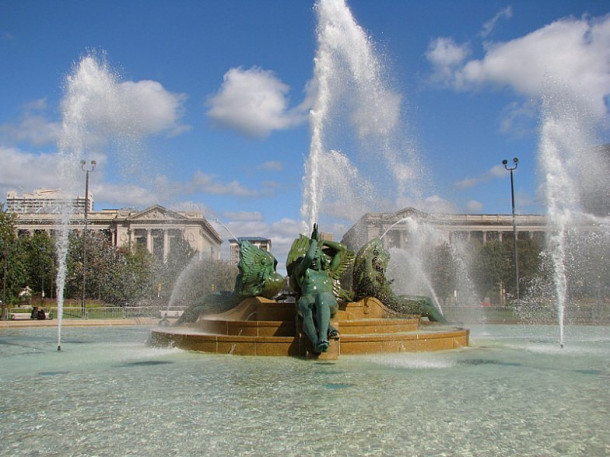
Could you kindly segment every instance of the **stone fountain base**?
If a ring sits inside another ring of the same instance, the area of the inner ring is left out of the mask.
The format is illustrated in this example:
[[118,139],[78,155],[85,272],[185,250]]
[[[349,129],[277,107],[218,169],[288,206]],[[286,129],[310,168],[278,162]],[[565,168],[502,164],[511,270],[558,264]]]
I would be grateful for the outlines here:
[[195,323],[172,327],[162,327],[152,330],[150,345],[163,347],[172,346],[188,350],[215,353],[242,355],[315,357],[321,359],[335,359],[341,355],[431,351],[453,349],[469,345],[469,330],[435,323],[424,322],[418,315],[399,315],[387,308],[376,298],[367,298],[341,306],[331,324],[340,331],[339,337],[332,339],[328,352],[321,354],[314,353],[312,345],[301,329],[301,322],[296,318],[295,303],[282,303],[260,297],[244,299],[239,305],[226,312],[202,317]]

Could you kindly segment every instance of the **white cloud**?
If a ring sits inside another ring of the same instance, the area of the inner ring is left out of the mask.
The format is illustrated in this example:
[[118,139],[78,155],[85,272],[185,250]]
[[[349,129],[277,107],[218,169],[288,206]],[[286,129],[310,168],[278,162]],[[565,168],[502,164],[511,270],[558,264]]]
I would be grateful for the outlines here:
[[463,61],[465,45],[457,45],[451,39],[439,38],[432,42],[428,57],[434,68],[433,78],[461,90],[474,88],[486,84],[505,85],[526,96],[539,97],[546,83],[553,80],[582,101],[590,111],[598,116],[605,116],[607,112],[605,100],[610,93],[610,15],[598,18],[582,19],[569,18],[558,20],[527,35],[507,42],[487,44],[483,59]]
[[[225,240],[230,237],[255,236],[267,238],[272,241],[272,253],[278,261],[278,271],[282,274],[286,274],[285,267],[285,263],[288,253],[293,242],[298,237],[300,233],[305,233],[306,227],[302,222],[287,218],[283,218],[279,220],[266,222],[260,213],[256,212],[226,212],[220,217],[222,224],[214,218],[209,219],[212,224]],[[223,248],[223,256],[228,258],[228,242]]]
[[465,44],[458,45],[452,38],[444,37],[440,37],[435,39],[429,44],[426,56],[433,66],[434,72],[432,76],[432,80],[438,82],[447,82],[451,81],[457,68],[461,66],[470,53],[469,46]]
[[236,212],[225,212],[223,216],[233,221],[262,221],[263,217],[261,213],[257,211],[253,212],[243,211]]
[[46,99],[42,98],[30,102],[24,105],[24,112],[20,119],[17,123],[0,124],[0,135],[4,141],[11,144],[24,142],[38,147],[50,144],[55,144],[58,140],[61,128],[59,123],[50,121],[44,116],[44,112],[47,108]]
[[257,169],[264,171],[282,171],[284,167],[280,161],[267,161],[257,167]]
[[497,13],[493,18],[488,21],[483,25],[483,29],[479,34],[484,38],[491,34],[495,28],[498,21],[503,18],[510,19],[512,16],[512,9],[510,5]]
[[506,171],[503,165],[496,165],[491,168],[478,176],[466,178],[462,180],[455,183],[455,187],[459,189],[464,189],[473,187],[481,183],[486,182],[492,179],[504,177],[506,175]]
[[0,188],[4,194],[9,190],[15,190],[29,192],[35,189],[42,188],[58,188],[58,183],[57,175],[54,171],[57,165],[57,157],[52,154],[34,154],[22,151],[16,148],[4,147],[0,146]]
[[470,213],[476,213],[481,212],[483,208],[483,204],[481,202],[474,200],[469,200],[466,205],[467,211]]
[[26,113],[17,124],[6,124],[0,125],[0,134],[10,142],[25,142],[37,147],[56,143],[59,137],[60,127],[59,123],[51,122],[41,115]]
[[538,127],[537,120],[538,108],[531,98],[523,102],[513,102],[504,107],[500,115],[500,133],[508,133],[517,138],[522,138],[530,136],[536,132]]
[[235,180],[228,182],[222,182],[218,180],[216,176],[203,173],[202,171],[197,170],[193,175],[183,190],[188,193],[205,193],[215,195],[232,195],[242,197],[251,197],[260,196],[263,191],[247,188]]
[[[14,190],[19,193],[28,192],[38,189],[55,189],[60,187],[57,170],[59,165],[60,159],[57,154],[36,154],[25,152],[15,148],[0,147],[0,191],[3,197],[10,190]],[[117,184],[104,181],[104,169],[106,157],[102,155],[97,157],[98,165],[90,180],[90,188],[95,201],[101,201],[111,203],[117,207],[132,206],[139,207],[159,202],[159,195],[149,189],[133,184]],[[73,189],[84,194],[84,174],[81,188]]]
[[170,205],[171,209],[176,211],[197,212],[201,213],[205,216],[208,211],[207,207],[204,203],[191,201],[179,201],[181,202],[176,202]]
[[43,97],[38,99],[27,102],[23,105],[24,110],[27,111],[42,111],[46,110],[48,106],[47,99]]
[[290,128],[307,121],[305,110],[300,107],[292,110],[288,108],[287,94],[290,88],[278,79],[272,72],[255,67],[247,70],[240,68],[233,68],[226,72],[223,78],[223,84],[217,93],[209,98],[207,116],[222,126],[235,129],[240,132],[248,135],[262,137],[269,135],[271,131]]
[[433,195],[425,198],[423,206],[427,212],[434,213],[455,213],[456,209],[455,205],[444,198],[437,195]]
[[[183,104],[186,99],[186,95],[169,92],[159,83],[155,81],[145,80],[136,82],[128,81],[119,84],[119,96],[124,106],[125,114],[134,120],[128,123],[129,127],[139,136],[146,136],[166,131],[171,135],[175,135],[189,129],[189,126],[183,125],[179,122],[183,109]],[[120,122],[126,122],[122,118]]]
[[116,208],[128,207],[143,208],[158,203],[161,196],[147,188],[133,184],[119,184],[104,182],[91,185],[91,191],[95,201],[112,203]]

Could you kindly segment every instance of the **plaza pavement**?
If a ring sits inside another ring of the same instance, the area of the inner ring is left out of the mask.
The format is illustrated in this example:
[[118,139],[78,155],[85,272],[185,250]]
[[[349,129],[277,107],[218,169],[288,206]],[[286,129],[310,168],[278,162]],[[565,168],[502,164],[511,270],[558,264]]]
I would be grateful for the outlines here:
[[[161,318],[147,318],[143,317],[141,318],[109,319],[62,319],[62,327],[68,327],[72,326],[77,327],[102,326],[135,326],[139,325],[146,326],[154,326],[158,324]],[[10,320],[0,321],[0,329],[5,328],[45,327],[57,327],[58,323],[58,319],[46,320],[31,320]]]

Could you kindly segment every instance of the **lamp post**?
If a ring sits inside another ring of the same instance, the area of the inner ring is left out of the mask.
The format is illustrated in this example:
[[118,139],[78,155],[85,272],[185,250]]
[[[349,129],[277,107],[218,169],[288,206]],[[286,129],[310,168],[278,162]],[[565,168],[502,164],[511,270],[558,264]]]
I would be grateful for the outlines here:
[[517,239],[517,235],[515,213],[514,183],[513,178],[513,172],[518,166],[518,158],[514,157],[512,162],[512,166],[508,166],[508,160],[503,160],[502,163],[506,170],[510,172],[511,196],[512,214],[513,232],[514,252],[515,274],[515,285],[516,297],[518,301],[520,297],[519,288],[519,275],[518,260]]
[[83,260],[82,285],[81,318],[85,319],[86,317],[85,299],[86,287],[86,260],[87,246],[86,241],[88,226],[89,195],[89,173],[94,171],[96,164],[95,160],[90,161],[90,169],[86,167],[87,163],[82,159],[80,163],[82,170],[86,173],[85,192],[84,226],[83,237]]
[[6,292],[6,286],[7,268],[8,246],[6,239],[2,238],[3,250],[3,278],[1,308],[0,320],[7,320],[7,315]]
[[46,250],[45,246],[41,246],[40,249],[40,261],[39,261],[41,272],[41,305],[44,305],[45,294],[44,287],[45,261],[45,256]]

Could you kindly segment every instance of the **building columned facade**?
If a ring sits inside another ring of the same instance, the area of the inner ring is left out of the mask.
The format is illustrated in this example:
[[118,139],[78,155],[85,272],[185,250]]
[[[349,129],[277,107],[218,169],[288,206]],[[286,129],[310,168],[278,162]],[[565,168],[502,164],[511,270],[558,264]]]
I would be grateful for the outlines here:
[[[410,221],[415,224],[424,225],[435,231],[438,237],[450,243],[457,240],[478,240],[484,243],[493,240],[502,240],[513,237],[513,222],[512,215],[484,214],[428,214],[410,207],[393,213],[367,213],[348,230],[341,241],[351,249],[357,250],[369,241],[377,237],[383,237],[384,247],[389,248],[404,248],[408,245],[413,226],[406,222]],[[515,222],[518,239],[536,239],[542,242],[548,231],[547,220],[545,216],[539,215],[515,215]]]
[[[127,247],[133,250],[138,246],[142,246],[160,259],[165,260],[171,249],[173,241],[181,237],[188,242],[193,249],[203,255],[216,259],[220,259],[222,239],[200,212],[186,212],[169,210],[160,205],[154,205],[143,210],[119,209],[106,209],[94,212],[91,205],[87,215],[87,227],[89,231],[103,232],[115,247]],[[62,215],[59,209],[64,202],[50,197],[49,191],[39,191],[19,197],[13,192],[7,193],[7,211],[14,213],[17,217],[17,229],[19,237],[41,232],[54,236],[59,229]],[[77,199],[71,202],[70,229],[77,230],[84,230],[84,209],[89,200]]]

